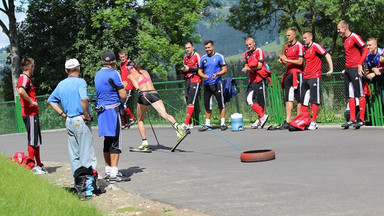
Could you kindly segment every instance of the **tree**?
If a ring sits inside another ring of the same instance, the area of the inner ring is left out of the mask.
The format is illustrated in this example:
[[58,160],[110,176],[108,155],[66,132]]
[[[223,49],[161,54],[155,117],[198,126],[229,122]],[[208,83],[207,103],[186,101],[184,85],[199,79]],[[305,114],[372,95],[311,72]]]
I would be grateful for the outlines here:
[[370,36],[379,36],[384,34],[384,26],[380,25],[384,20],[383,14],[384,10],[384,2],[380,0],[368,1],[370,0],[312,0],[308,1],[300,0],[240,0],[239,4],[236,5],[230,9],[230,14],[227,20],[230,25],[248,34],[253,33],[268,26],[269,23],[274,22],[279,26],[279,31],[282,32],[289,27],[295,27],[300,34],[305,30],[310,30],[314,35],[315,39],[329,49],[331,53],[340,55],[343,50],[342,45],[337,33],[336,28],[337,23],[341,20],[347,20],[350,24],[351,30],[361,35],[365,39]]
[[10,47],[11,65],[12,65],[11,69],[13,92],[14,99],[18,94],[18,93],[15,87],[16,87],[18,78],[18,74],[20,73],[20,65],[19,46],[17,30],[17,24],[15,14],[15,7],[14,0],[2,0],[3,6],[0,10],[3,13],[7,16],[9,24],[8,26],[2,21],[4,20],[0,20],[0,25],[4,33],[6,34],[10,41]]
[[34,83],[37,94],[45,94],[49,93],[54,89],[58,82],[66,77],[64,66],[66,59],[77,57],[77,50],[73,47],[76,41],[77,35],[81,28],[78,22],[76,5],[72,1],[50,0],[37,0],[30,1],[26,13],[26,18],[21,24],[19,29],[20,33],[20,52],[22,56],[26,56],[34,58],[35,62]]
[[[195,42],[200,40],[196,27],[197,22],[204,16],[210,5],[217,5],[209,0],[145,0],[142,5],[134,5],[132,8],[136,10],[129,10],[127,21],[131,21],[124,24],[129,27],[133,20],[137,31],[136,41],[137,43],[136,52],[133,58],[141,65],[147,69],[159,79],[164,80],[177,68],[181,68],[184,49],[184,42],[190,40]],[[94,26],[101,22],[108,23],[109,29],[116,29],[121,28],[124,23],[112,22],[110,20],[117,20],[122,17],[122,7],[131,2],[130,0],[122,0],[115,7],[108,10],[103,10],[99,11],[93,16]]]

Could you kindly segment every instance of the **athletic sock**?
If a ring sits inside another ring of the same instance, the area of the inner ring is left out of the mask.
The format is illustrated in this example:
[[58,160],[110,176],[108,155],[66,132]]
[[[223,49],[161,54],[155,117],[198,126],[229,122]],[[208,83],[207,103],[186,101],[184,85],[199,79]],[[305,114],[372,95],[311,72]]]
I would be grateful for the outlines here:
[[111,167],[109,166],[105,166],[105,173],[106,175],[110,175],[111,173]]
[[34,152],[35,148],[34,150],[33,146],[28,145],[28,156],[32,158],[34,161],[35,155],[34,157]]
[[124,111],[124,113],[128,115],[130,119],[135,119],[133,115],[132,114],[131,110],[128,108],[127,107]]
[[349,103],[350,113],[350,121],[355,121],[356,119],[356,103],[355,98],[349,98],[348,103]]
[[194,105],[188,105],[187,108],[187,116],[184,123],[185,124],[187,125],[190,124],[191,118],[193,114],[194,110]]
[[[310,107],[303,105],[301,107],[301,112],[308,112],[308,108]],[[313,109],[313,106],[312,107]]]
[[364,122],[365,121],[364,117],[365,119],[366,104],[366,100],[364,96],[362,97],[360,97],[359,100],[360,116],[360,120]]
[[[316,122],[318,113],[318,105],[316,104],[312,104],[312,121]],[[303,113],[303,108],[302,111]]]
[[110,167],[110,176],[112,177],[116,177],[116,176],[118,173],[118,167]]
[[40,155],[40,147],[38,146],[36,147],[32,146],[32,147],[34,150],[34,158],[36,162],[36,164],[40,167],[44,166],[43,165],[41,162]]
[[225,118],[221,118],[221,125],[225,125]]
[[263,108],[264,107],[259,106],[259,105],[255,103],[253,104],[252,105],[252,109],[258,114],[260,118],[264,117]]
[[211,124],[210,119],[206,119],[205,125],[210,126]]

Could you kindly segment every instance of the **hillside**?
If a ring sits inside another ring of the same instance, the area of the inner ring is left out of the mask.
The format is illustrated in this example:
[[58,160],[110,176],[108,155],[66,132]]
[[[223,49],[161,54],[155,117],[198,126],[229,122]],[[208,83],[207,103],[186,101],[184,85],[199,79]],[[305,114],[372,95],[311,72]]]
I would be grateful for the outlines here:
[[[208,40],[212,40],[215,45],[215,51],[222,54],[226,57],[229,57],[240,53],[244,53],[247,49],[245,45],[245,37],[251,36],[255,39],[256,45],[259,47],[266,44],[270,44],[275,41],[279,41],[279,35],[276,28],[271,31],[271,33],[268,29],[259,31],[254,35],[247,35],[231,27],[224,21],[222,21],[216,24],[213,24],[206,20],[201,20],[198,25],[198,32],[201,36],[201,43],[195,45],[196,50],[201,53],[205,53],[204,50],[203,41]],[[222,8],[216,9],[211,12],[218,17],[226,17],[229,13],[229,8],[238,1],[228,1],[221,0]],[[275,51],[276,47],[270,46],[268,52],[272,52]]]

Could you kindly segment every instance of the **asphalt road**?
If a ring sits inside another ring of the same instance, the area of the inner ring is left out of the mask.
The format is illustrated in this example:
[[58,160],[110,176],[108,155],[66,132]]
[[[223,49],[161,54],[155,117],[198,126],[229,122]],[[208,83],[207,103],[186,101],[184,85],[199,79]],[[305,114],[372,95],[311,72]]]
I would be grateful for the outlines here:
[[[243,132],[219,131],[198,132],[196,127],[175,152],[169,152],[176,140],[176,135],[171,127],[155,127],[160,144],[158,146],[151,130],[147,128],[148,138],[154,150],[152,153],[133,153],[128,151],[129,146],[136,147],[141,141],[136,127],[123,131],[124,144],[119,166],[120,172],[133,178],[131,182],[117,183],[116,185],[128,192],[138,194],[149,199],[166,203],[182,208],[188,208],[219,216],[280,215],[300,216],[349,215],[384,215],[384,144],[382,128],[363,127],[359,130],[342,130],[338,127],[322,127],[317,130],[300,132],[256,130],[248,128]],[[43,132],[43,145],[41,150],[42,160],[69,163],[66,133],[62,131]],[[10,156],[19,151],[26,151],[26,134],[0,136],[0,153]],[[240,163],[240,152],[237,147],[244,151],[248,150],[273,149],[276,153],[276,160],[254,163]],[[97,153],[99,174],[103,174],[102,144],[104,139],[97,136],[97,129],[94,129],[94,140]]]

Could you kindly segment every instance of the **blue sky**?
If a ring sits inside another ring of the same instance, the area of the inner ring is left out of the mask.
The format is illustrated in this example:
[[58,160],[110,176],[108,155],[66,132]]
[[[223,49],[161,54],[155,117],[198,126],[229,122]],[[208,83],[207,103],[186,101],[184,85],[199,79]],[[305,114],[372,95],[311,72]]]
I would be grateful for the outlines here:
[[[9,45],[9,41],[8,37],[4,34],[0,26],[1,31],[0,32],[0,48],[3,47],[5,47]],[[26,16],[25,13],[18,13],[17,12],[16,17],[17,22],[19,22],[25,19]],[[8,27],[8,17],[2,12],[0,12],[0,20],[2,20]],[[0,7],[4,9],[2,1],[0,1]],[[15,3],[16,5],[20,5],[20,1],[18,1],[16,0]]]

